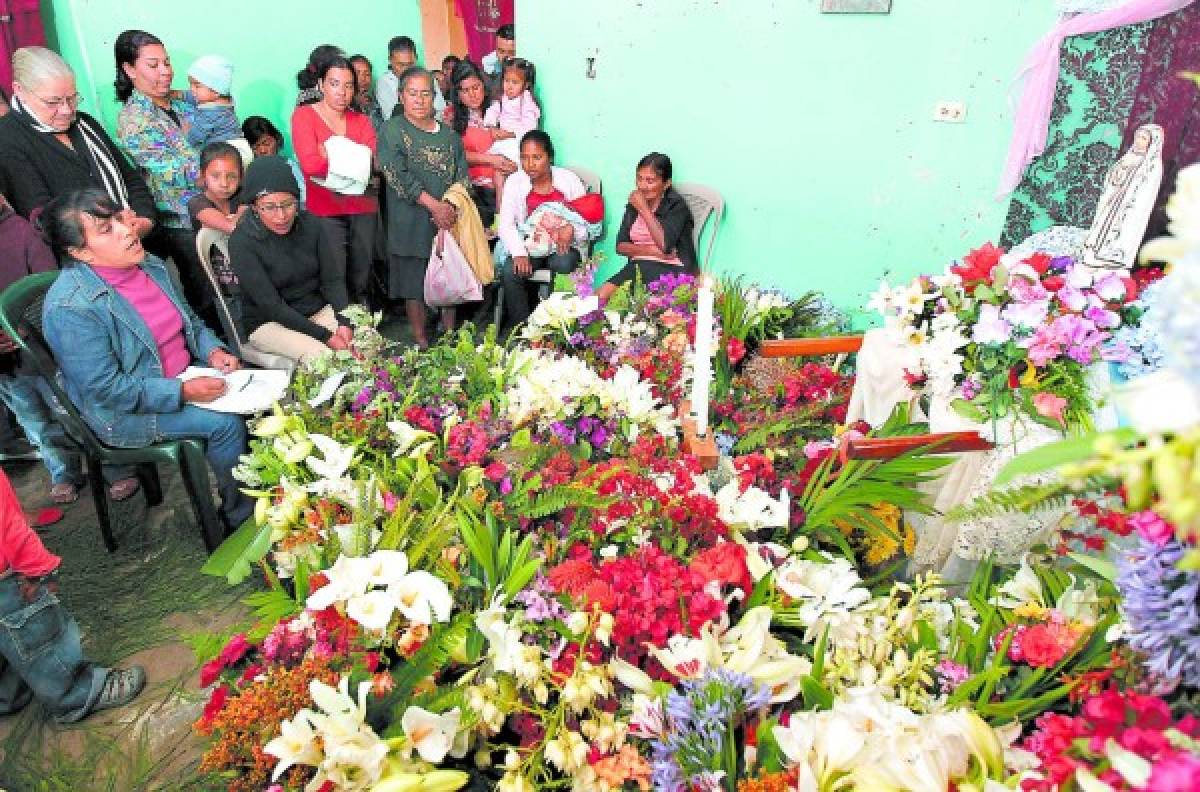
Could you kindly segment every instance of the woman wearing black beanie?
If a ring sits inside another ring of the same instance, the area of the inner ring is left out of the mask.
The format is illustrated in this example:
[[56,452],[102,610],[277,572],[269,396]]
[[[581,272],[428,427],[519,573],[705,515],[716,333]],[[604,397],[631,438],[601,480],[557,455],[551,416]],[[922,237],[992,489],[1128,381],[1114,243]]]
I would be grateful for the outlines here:
[[348,304],[345,275],[326,232],[319,220],[300,208],[300,190],[288,161],[278,156],[257,157],[246,170],[241,189],[242,201],[250,207],[233,231],[229,244],[231,264],[238,277],[243,300],[242,317],[244,334],[250,344],[260,350],[300,361],[316,358],[327,349],[348,349],[353,334],[348,322],[341,314]]

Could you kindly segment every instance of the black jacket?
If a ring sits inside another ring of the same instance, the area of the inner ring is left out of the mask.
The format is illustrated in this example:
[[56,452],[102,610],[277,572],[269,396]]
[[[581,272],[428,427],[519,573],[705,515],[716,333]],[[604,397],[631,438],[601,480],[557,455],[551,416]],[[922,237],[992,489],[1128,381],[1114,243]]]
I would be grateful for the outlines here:
[[[683,197],[672,188],[668,188],[654,214],[663,229],[666,254],[677,253],[685,272],[697,272],[697,258],[693,239],[694,219]],[[617,243],[630,242],[630,230],[638,215],[636,209],[627,204],[617,238]]]
[[[73,190],[92,187],[103,189],[103,183],[90,156],[81,132],[75,124],[68,130],[74,151],[61,143],[54,135],[36,131],[13,112],[0,119],[0,188],[18,213],[26,217],[45,206],[50,200]],[[140,173],[117,147],[98,121],[84,113],[79,113],[100,135],[120,171],[134,211],[137,215],[154,220],[157,216],[155,202]]]
[[301,210],[287,235],[279,235],[265,228],[251,210],[242,216],[229,239],[230,263],[238,278],[242,297],[242,321],[247,336],[264,323],[273,322],[326,343],[332,334],[327,329],[308,319],[328,304],[339,314],[339,324],[349,324],[340,314],[348,305],[344,267],[340,266],[331,241],[320,219]]

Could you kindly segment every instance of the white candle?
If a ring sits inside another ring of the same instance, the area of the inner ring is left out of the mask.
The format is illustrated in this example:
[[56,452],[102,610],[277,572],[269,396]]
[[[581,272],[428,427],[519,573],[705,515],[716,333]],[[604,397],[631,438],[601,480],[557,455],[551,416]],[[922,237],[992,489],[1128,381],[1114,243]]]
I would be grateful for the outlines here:
[[707,276],[703,276],[697,291],[697,304],[695,337],[693,363],[693,383],[691,404],[696,423],[696,431],[699,436],[706,436],[708,428],[709,394],[712,375],[710,364],[713,348],[713,339],[712,335],[714,295],[711,279]]

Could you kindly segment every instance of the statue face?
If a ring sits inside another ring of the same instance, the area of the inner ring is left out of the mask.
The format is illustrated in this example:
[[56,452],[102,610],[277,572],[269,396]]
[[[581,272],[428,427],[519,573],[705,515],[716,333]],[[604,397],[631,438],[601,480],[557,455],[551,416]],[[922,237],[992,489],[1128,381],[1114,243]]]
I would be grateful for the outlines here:
[[1146,153],[1149,149],[1152,138],[1151,134],[1145,130],[1139,130],[1136,134],[1131,148],[1137,153],[1142,154]]

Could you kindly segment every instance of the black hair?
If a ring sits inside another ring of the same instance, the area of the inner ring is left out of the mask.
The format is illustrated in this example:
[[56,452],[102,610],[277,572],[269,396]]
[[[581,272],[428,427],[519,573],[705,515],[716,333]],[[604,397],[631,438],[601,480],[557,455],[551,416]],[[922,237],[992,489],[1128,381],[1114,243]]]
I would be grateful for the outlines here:
[[314,88],[326,61],[332,58],[344,57],[344,53],[341,48],[331,44],[324,44],[318,46],[311,51],[305,68],[299,71],[296,76],[298,88],[302,91]]
[[501,75],[510,70],[514,70],[521,74],[525,82],[525,89],[532,92],[536,79],[536,70],[535,65],[531,61],[518,57],[513,57],[504,61],[501,70]]
[[362,54],[354,54],[347,59],[352,65],[356,63],[364,63],[373,70],[373,66],[368,58]]
[[402,35],[390,39],[388,43],[388,52],[389,58],[393,53],[400,52],[410,52],[416,55],[417,51],[416,46],[412,38]]
[[141,49],[148,45],[157,45],[162,46],[162,41],[152,34],[141,30],[132,29],[121,32],[114,43],[114,55],[116,63],[116,74],[114,82],[116,97],[118,101],[124,102],[132,95],[134,88],[132,80],[125,72],[124,65],[133,65],[139,56]]
[[237,148],[226,142],[214,142],[205,146],[200,153],[199,164],[200,173],[204,173],[209,165],[218,159],[229,158],[236,162],[240,177],[243,173],[243,165],[241,155]]
[[95,187],[71,191],[52,200],[41,214],[39,220],[46,241],[60,262],[71,259],[70,250],[82,248],[86,245],[86,232],[81,216],[86,214],[98,219],[110,219],[119,214],[122,209],[101,189]]
[[[441,65],[443,70],[448,74],[452,74],[455,69],[462,60],[459,56],[452,54],[447,54],[442,60]],[[447,70],[446,65],[448,61],[452,63],[451,67]]]
[[460,90],[461,84],[472,77],[478,78],[483,84],[485,106],[488,100],[487,93],[487,83],[479,67],[472,61],[468,59],[463,59],[456,65],[451,76],[451,96],[445,98],[453,105],[453,118],[452,127],[460,136],[465,132],[469,124],[470,112],[461,99]]
[[282,151],[284,144],[283,136],[270,120],[262,116],[248,116],[243,122],[241,127],[244,136],[253,148],[263,137],[270,136],[276,140],[278,149]]
[[501,38],[515,41],[514,25],[511,22],[500,26],[497,30],[495,36],[497,38]]
[[672,179],[673,167],[670,159],[667,155],[657,152],[652,152],[639,160],[636,170],[640,170],[644,168],[651,168],[662,181],[668,181]]
[[319,80],[323,80],[332,69],[344,69],[355,75],[354,70],[350,60],[343,56],[339,55],[325,60],[320,68],[318,68],[316,74]]
[[554,147],[550,137],[545,131],[538,129],[534,129],[524,134],[520,141],[519,149],[523,149],[527,143],[535,143],[542,147],[550,160],[553,161],[555,153]]

